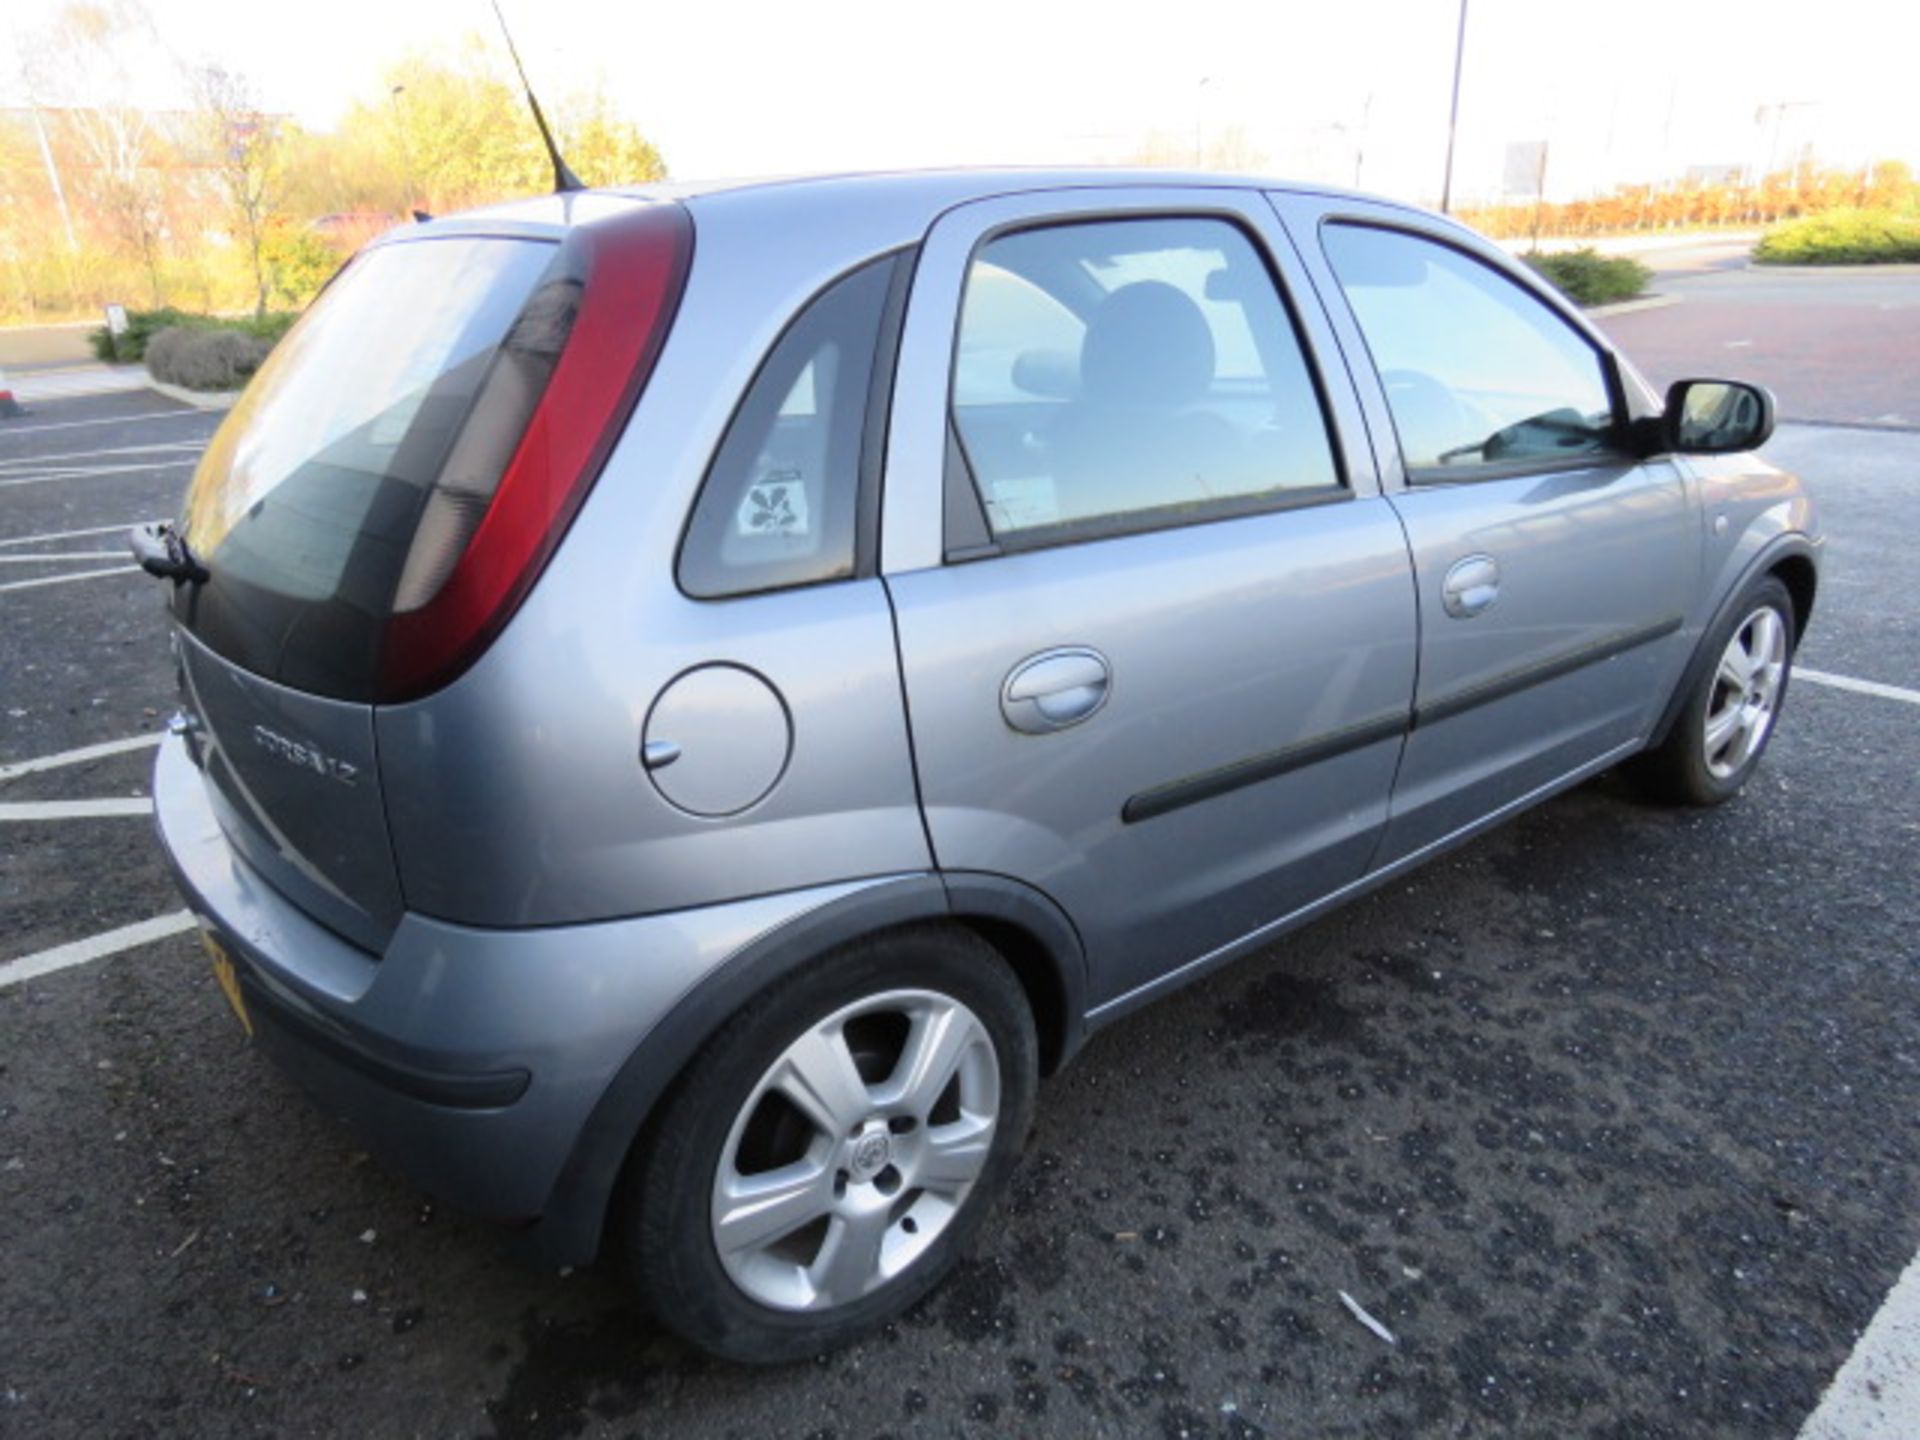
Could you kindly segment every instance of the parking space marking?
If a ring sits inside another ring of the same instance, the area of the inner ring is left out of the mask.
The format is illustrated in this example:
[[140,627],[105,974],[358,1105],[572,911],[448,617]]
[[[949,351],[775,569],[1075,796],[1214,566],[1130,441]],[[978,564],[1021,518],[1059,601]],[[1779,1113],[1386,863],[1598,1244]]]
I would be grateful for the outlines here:
[[128,532],[137,525],[151,522],[135,521],[120,525],[111,525],[17,537],[0,538],[0,548],[86,537],[103,534]]
[[196,409],[174,410],[80,421],[59,422],[18,428],[9,426],[0,431],[0,438],[11,438],[25,435],[101,425],[125,425],[163,419],[205,417],[210,413]]
[[0,765],[0,782],[20,776],[87,762],[158,745],[165,736],[155,731],[20,761]]
[[1864,680],[1796,666],[1791,673],[1792,679],[1855,693],[1920,705],[1920,691],[1869,680]]
[[197,922],[191,912],[183,909],[12,960],[0,964],[0,989],[67,968],[83,964],[166,938],[194,928]]
[[1907,1440],[1920,1433],[1920,1255],[1904,1271],[1800,1431],[1798,1440]]
[[37,578],[0,584],[0,592],[16,591],[99,577],[139,573],[141,569],[138,564],[86,571],[63,575]]
[[17,471],[40,465],[52,465],[58,468],[71,468],[72,461],[135,454],[170,453],[188,449],[199,450],[204,448],[204,442],[168,440],[135,445],[77,452],[62,452],[54,454],[6,458],[0,458],[0,470]]
[[34,802],[0,802],[0,824],[76,819],[145,817],[153,812],[153,801],[146,797],[111,798]]
[[0,478],[0,488],[10,488],[114,475],[124,475],[171,469],[192,468],[198,461],[189,459],[140,465],[76,468],[45,475]]
[[126,552],[118,551],[70,551],[39,555],[0,555],[0,564],[44,564],[75,560],[122,559]]

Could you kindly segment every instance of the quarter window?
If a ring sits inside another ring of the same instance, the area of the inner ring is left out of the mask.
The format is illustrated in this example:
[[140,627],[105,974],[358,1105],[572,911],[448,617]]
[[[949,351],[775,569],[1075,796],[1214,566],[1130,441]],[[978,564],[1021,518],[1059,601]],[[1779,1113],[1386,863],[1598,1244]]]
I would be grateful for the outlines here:
[[1380,376],[1409,473],[1444,472],[1438,478],[1470,478],[1474,470],[1499,467],[1499,473],[1593,455],[1614,448],[1614,407],[1603,361],[1594,347],[1546,305],[1497,271],[1449,246],[1399,231],[1351,224],[1331,224],[1323,228],[1324,248],[1355,316]]
[[874,262],[838,281],[810,303],[777,342],[743,399],[716,454],[690,521],[677,567],[681,587],[695,598],[717,598],[848,577],[855,574],[865,434],[879,335],[895,264],[891,258]]
[[1040,543],[1107,531],[1178,523],[1271,505],[1299,495],[1340,494],[1340,480],[1320,399],[1291,318],[1264,263],[1242,230],[1225,221],[1199,217],[1077,223],[1018,232],[989,241],[971,263],[962,307],[952,397],[957,462],[968,466],[994,540]]

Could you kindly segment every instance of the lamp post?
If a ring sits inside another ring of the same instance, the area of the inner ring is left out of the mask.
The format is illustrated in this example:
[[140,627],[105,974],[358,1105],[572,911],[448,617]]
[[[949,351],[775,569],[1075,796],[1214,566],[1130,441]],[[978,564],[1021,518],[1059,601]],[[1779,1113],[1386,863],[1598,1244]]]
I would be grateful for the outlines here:
[[408,193],[406,204],[411,207],[418,203],[417,186],[414,176],[409,145],[400,106],[400,97],[406,90],[405,84],[394,84],[390,90],[390,99],[403,166],[403,174]]
[[48,140],[38,104],[30,102],[30,111],[41,156],[62,222],[69,254],[78,249],[70,211],[58,168]]
[[1468,0],[1460,0],[1456,46],[1443,187],[1439,207],[1442,213],[1449,213],[1462,74],[1467,20]]
[[1202,142],[1203,92],[1210,82],[1210,77],[1201,77],[1196,84],[1194,124],[1194,169],[1201,169],[1204,165],[1204,155]]

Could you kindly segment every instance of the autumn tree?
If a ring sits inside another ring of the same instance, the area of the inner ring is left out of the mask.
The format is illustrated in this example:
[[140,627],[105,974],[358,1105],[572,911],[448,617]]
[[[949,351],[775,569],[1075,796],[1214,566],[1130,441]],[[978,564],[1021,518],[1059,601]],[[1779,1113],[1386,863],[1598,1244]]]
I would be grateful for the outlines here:
[[269,275],[263,256],[270,221],[278,199],[284,166],[284,121],[262,111],[246,78],[212,64],[193,71],[192,86],[199,110],[198,125],[202,163],[217,185],[238,240],[246,247],[255,291],[255,315],[264,315],[269,300]]
[[[402,214],[416,208],[435,213],[550,189],[552,169],[520,88],[507,78],[496,55],[478,38],[469,36],[450,58],[413,55],[384,73],[381,100],[359,104],[344,118],[337,136],[342,148],[377,160],[385,178],[386,208]],[[632,183],[661,178],[666,171],[657,150],[599,94],[563,98],[555,110],[557,139],[573,168],[588,184]]]
[[166,226],[163,182],[156,162],[167,141],[156,129],[152,114],[125,102],[134,89],[133,77],[161,51],[151,17],[137,0],[101,0],[66,5],[30,47],[23,74],[34,106],[58,108],[63,129],[72,136],[85,162],[83,197],[117,242],[140,259],[155,304],[161,295],[160,260]]

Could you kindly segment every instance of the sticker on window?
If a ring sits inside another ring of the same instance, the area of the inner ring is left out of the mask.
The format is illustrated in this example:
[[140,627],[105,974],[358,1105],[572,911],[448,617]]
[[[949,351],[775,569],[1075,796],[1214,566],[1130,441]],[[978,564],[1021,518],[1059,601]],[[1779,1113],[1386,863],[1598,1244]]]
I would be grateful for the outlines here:
[[1055,522],[1061,518],[1052,478],[1043,476],[998,479],[993,482],[987,506],[994,519],[996,530],[1034,527]]
[[810,520],[805,486],[798,468],[784,468],[769,471],[763,478],[750,486],[736,513],[736,532],[742,536],[807,536],[810,532]]

